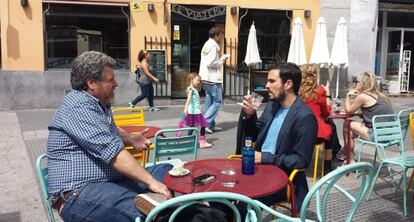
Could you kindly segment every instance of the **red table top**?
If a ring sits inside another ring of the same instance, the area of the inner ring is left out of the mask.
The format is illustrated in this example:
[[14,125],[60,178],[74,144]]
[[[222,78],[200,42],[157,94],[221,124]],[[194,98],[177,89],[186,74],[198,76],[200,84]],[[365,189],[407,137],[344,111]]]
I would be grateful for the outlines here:
[[146,138],[153,138],[158,131],[162,129],[161,128],[153,126],[140,126],[129,125],[125,126],[121,126],[119,127],[126,131],[130,133],[142,132],[148,128],[148,131],[143,134]]
[[[242,194],[251,198],[256,198],[266,196],[276,192],[285,187],[288,183],[288,175],[281,169],[272,164],[261,164],[255,165],[255,175],[243,175],[241,172],[241,159],[205,159],[203,160],[198,160],[187,163],[183,166],[191,171],[191,173],[181,177],[174,177],[166,174],[164,178],[164,184],[166,184],[169,189],[183,194],[187,194],[196,192],[221,191],[237,193]],[[225,187],[221,185],[220,177],[220,173],[224,166],[228,166],[236,170],[236,185],[233,187]],[[216,178],[213,182],[200,186],[194,186],[192,183],[192,178],[205,174],[208,173],[216,176]]]

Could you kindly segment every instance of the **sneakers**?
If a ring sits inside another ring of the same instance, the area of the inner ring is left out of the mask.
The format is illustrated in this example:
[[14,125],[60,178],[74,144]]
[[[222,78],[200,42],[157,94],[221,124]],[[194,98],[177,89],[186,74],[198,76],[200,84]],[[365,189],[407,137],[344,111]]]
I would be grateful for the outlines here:
[[134,106],[130,101],[128,104],[129,108],[134,108]]
[[211,134],[214,132],[208,127],[206,127],[205,130],[206,133]]
[[206,133],[211,134],[214,132],[218,131],[222,131],[222,128],[218,127],[211,128],[207,127],[205,129]]
[[200,136],[199,139],[199,147],[200,149],[211,148],[212,146],[212,144],[208,143],[206,140],[205,136]]
[[160,109],[156,107],[150,107],[149,110],[151,112],[159,111]]
[[138,194],[135,198],[135,204],[137,209],[144,214],[147,215],[157,206],[161,204],[162,202],[166,201],[166,199],[164,195],[157,193],[145,193],[141,194]]

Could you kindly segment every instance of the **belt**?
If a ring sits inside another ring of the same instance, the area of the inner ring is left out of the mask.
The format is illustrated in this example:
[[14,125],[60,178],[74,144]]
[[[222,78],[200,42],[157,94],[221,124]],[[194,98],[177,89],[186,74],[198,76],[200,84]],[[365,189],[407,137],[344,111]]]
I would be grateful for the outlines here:
[[68,191],[61,194],[53,200],[52,201],[52,207],[60,212],[62,207],[64,204],[68,199],[69,197],[75,193],[75,190],[70,190],[72,191]]

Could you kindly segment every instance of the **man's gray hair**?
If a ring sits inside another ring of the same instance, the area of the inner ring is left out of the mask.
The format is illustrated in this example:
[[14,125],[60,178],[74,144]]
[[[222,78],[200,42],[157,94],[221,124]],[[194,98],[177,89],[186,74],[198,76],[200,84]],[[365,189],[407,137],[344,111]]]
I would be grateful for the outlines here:
[[87,90],[87,80],[97,81],[101,81],[103,78],[103,70],[105,65],[110,67],[114,66],[116,62],[113,58],[109,56],[104,53],[93,51],[87,51],[78,56],[74,61],[73,66],[71,72],[71,77],[70,81],[71,83],[72,89],[79,90]]

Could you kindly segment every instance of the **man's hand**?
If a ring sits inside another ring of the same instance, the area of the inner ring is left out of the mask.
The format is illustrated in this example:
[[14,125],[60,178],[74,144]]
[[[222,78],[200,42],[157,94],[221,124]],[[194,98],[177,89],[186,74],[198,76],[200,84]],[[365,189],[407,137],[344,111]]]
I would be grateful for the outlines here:
[[167,187],[163,184],[156,180],[155,180],[150,184],[148,184],[150,190],[154,192],[162,194],[168,199],[170,199],[172,196],[170,192]]
[[251,116],[255,114],[256,113],[256,109],[253,108],[252,98],[251,95],[246,95],[245,97],[244,95],[243,102],[243,111],[247,116]]
[[131,141],[132,144],[131,145],[138,151],[140,151],[148,149],[152,142],[142,135],[150,129],[147,129],[142,132],[142,133],[135,135],[130,135],[132,136]]
[[262,156],[261,152],[259,152],[255,151],[255,163],[261,163],[261,156]]

